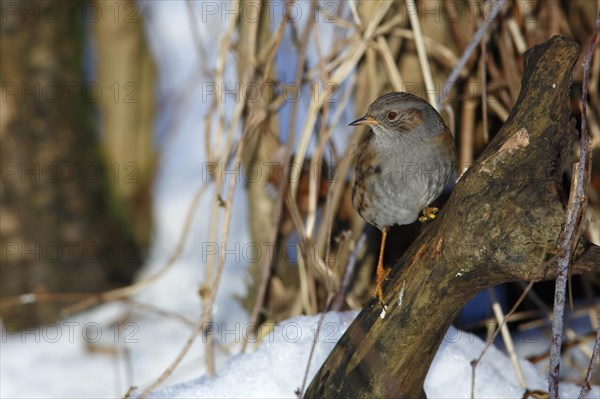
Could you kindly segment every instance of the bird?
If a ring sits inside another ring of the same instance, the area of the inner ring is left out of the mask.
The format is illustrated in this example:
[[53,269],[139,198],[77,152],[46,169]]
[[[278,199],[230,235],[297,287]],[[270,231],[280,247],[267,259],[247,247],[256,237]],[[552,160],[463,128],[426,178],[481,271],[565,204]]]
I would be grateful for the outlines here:
[[434,218],[439,209],[429,206],[441,193],[453,176],[456,159],[456,150],[453,136],[440,115],[427,101],[415,95],[405,92],[391,92],[378,97],[368,108],[366,115],[352,122],[350,126],[366,125],[371,129],[358,146],[352,193],[353,206],[364,220],[381,231],[382,237],[376,274],[376,289],[374,294],[385,309],[382,286],[386,275],[383,265],[383,257],[387,235],[391,226],[411,224],[418,219],[423,223]]

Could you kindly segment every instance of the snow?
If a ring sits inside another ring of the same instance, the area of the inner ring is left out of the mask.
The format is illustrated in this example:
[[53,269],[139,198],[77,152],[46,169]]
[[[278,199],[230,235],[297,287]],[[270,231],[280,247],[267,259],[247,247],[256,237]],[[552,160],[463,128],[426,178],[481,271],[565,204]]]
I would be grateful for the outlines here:
[[[57,323],[63,335],[56,335],[56,327],[2,336],[2,397],[59,397],[63,398],[88,397],[121,397],[128,387],[119,375],[124,375],[128,366],[115,361],[108,353],[94,353],[91,348],[109,350],[112,342],[120,342],[120,350],[127,351],[133,360],[135,374],[155,377],[174,356],[176,350],[188,336],[178,323],[168,323],[162,318],[142,318],[143,322],[126,326],[120,334],[113,328],[107,327],[107,323],[115,320],[122,310],[114,305],[105,305],[94,311]],[[295,392],[302,386],[315,334],[321,315],[296,317],[279,323],[274,330],[258,337],[258,347],[254,352],[235,355],[225,362],[225,355],[219,352],[219,375],[213,378],[205,376],[192,380],[195,375],[202,374],[201,338],[184,364],[176,370],[173,380],[190,380],[155,390],[150,397],[161,398],[230,398],[234,397],[279,398],[295,398]],[[485,343],[475,335],[450,327],[432,364],[425,382],[425,389],[429,398],[470,398],[471,361],[479,356]],[[495,346],[491,346],[478,366],[476,374],[475,398],[520,398],[525,390],[519,386],[509,358]],[[320,366],[356,316],[356,312],[329,313],[324,317],[307,377],[305,389]],[[217,340],[237,345],[248,336],[244,324],[238,322],[231,324],[223,322],[215,325],[213,332]],[[528,389],[547,390],[546,375],[529,362],[520,359]],[[581,387],[562,382],[560,398],[576,398]],[[595,386],[589,397],[598,397],[600,388]]]
[[[263,339],[263,343],[254,353],[237,355],[228,361],[217,377],[211,378],[206,376],[189,382],[173,385],[156,391],[149,397],[162,398],[227,398],[236,397],[259,398],[296,398],[295,392],[301,388],[320,316],[302,316],[283,321],[273,332]],[[425,390],[428,398],[471,398],[471,361],[479,356],[485,345],[481,339],[472,334],[450,327],[432,364],[425,382]],[[476,370],[475,398],[521,398],[525,390],[520,387],[509,358],[498,349],[491,345]],[[357,314],[353,312],[337,313],[329,312],[324,319],[307,377],[306,389],[318,369]],[[546,378],[530,362],[520,359],[527,386],[531,390],[547,390]],[[562,383],[560,398],[578,397],[580,387],[572,384]],[[600,389],[596,386],[589,397],[597,397]]]
[[[276,398],[295,397],[294,391],[302,386],[311,346],[314,341],[320,316],[300,316],[281,322],[273,332],[262,338],[263,343],[255,352],[236,356],[230,360],[216,378],[205,377],[189,382],[171,386],[154,392],[151,397],[161,398],[166,397],[211,398],[241,397],[250,398]],[[355,317],[356,312],[328,313],[323,321],[307,380],[307,385],[343,333]]]

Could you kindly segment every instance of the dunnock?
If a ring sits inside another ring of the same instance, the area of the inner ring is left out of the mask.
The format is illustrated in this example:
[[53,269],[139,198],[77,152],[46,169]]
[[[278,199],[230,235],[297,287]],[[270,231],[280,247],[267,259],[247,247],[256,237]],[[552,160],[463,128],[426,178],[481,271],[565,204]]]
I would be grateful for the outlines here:
[[438,209],[428,207],[440,194],[450,179],[454,170],[456,151],[453,137],[438,112],[424,100],[414,95],[403,92],[396,92],[382,95],[369,106],[367,114],[349,125],[369,125],[371,129],[358,148],[358,153],[352,197],[352,203],[362,218],[382,231],[382,238],[376,277],[376,294],[384,307],[382,285],[385,275],[383,264],[383,256],[387,234],[390,227],[396,224],[403,225],[409,224],[418,219],[423,222],[434,217]]

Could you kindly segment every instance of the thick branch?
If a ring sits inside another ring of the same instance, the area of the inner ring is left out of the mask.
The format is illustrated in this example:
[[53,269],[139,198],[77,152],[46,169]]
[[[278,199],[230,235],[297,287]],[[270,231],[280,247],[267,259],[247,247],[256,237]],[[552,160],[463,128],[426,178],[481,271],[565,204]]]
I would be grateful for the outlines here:
[[[520,96],[505,124],[477,161],[460,180],[438,218],[427,227],[394,267],[385,290],[388,309],[386,317],[380,319],[381,307],[375,299],[363,310],[338,343],[312,382],[305,397],[414,397],[423,393],[423,383],[432,360],[447,329],[462,307],[478,292],[502,282],[550,278],[554,273],[558,239],[565,220],[561,197],[561,173],[575,137],[569,133],[569,91],[573,69],[580,47],[571,40],[556,36],[544,44],[534,47],[525,54],[525,69]],[[586,270],[600,265],[598,247],[583,249],[581,268]],[[401,291],[403,300],[397,304]]]

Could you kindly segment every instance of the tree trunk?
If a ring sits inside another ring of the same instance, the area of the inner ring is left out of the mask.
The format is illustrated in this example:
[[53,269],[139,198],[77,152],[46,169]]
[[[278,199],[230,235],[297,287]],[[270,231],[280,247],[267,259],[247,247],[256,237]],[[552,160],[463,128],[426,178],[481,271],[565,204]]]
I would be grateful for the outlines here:
[[[55,320],[64,304],[54,299],[78,300],[71,293],[95,293],[129,283],[141,262],[139,251],[130,229],[115,213],[107,194],[107,182],[118,179],[118,171],[102,162],[99,138],[94,128],[94,104],[101,98],[113,94],[106,88],[83,80],[83,67],[86,18],[110,18],[85,13],[86,3],[63,1],[23,1],[2,3],[2,110],[0,119],[2,178],[0,233],[2,240],[2,264],[0,284],[3,322],[12,329]],[[36,293],[23,301],[13,299],[24,293]],[[48,294],[55,295],[52,301],[44,301]]]
[[[525,55],[525,70],[520,95],[509,117],[500,131],[473,165],[459,181],[444,208],[434,222],[427,226],[395,266],[384,289],[387,314],[383,318],[381,305],[373,298],[345,333],[311,383],[304,397],[348,397],[363,398],[386,397],[415,397],[423,394],[423,385],[427,372],[447,329],[463,306],[477,293],[487,288],[509,281],[535,281],[550,278],[555,274],[557,243],[566,218],[561,198],[561,174],[576,134],[569,122],[569,92],[573,67],[579,55],[579,46],[570,39],[555,36],[551,40],[528,51]],[[585,249],[575,266],[576,270],[599,269],[600,251],[594,246]]]
[[122,0],[110,2],[97,0],[93,3],[103,16],[93,23],[93,31],[97,52],[97,82],[103,93],[98,102],[101,118],[100,147],[103,161],[114,173],[107,182],[107,196],[111,204],[111,210],[142,248],[146,249],[150,240],[152,225],[151,189],[155,174],[157,156],[153,144],[155,66],[145,39],[144,28],[137,4],[131,0]]

